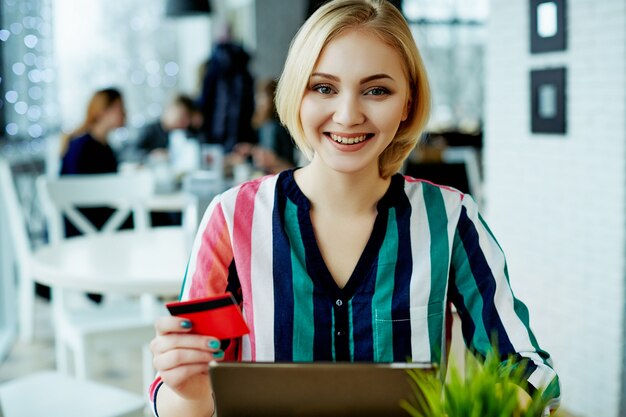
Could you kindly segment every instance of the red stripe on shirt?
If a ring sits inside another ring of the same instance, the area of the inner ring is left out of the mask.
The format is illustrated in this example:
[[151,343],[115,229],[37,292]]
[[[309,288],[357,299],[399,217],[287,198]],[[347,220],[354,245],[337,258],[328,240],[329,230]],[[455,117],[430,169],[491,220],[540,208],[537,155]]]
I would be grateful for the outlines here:
[[227,224],[225,220],[221,204],[217,204],[202,234],[202,246],[210,249],[198,251],[196,261],[195,271],[193,272],[192,283],[189,293],[189,299],[225,293],[224,292],[227,286],[228,276],[228,268],[233,258],[233,256]]
[[405,175],[404,174],[404,178],[406,182],[413,183],[426,183],[434,186],[440,188],[460,194],[460,197],[462,201],[464,197],[464,193],[452,187],[438,184],[432,182],[424,179],[420,179]]
[[236,199],[233,218],[233,246],[236,257],[237,272],[241,286],[244,303],[243,308],[250,331],[249,335],[251,351],[251,360],[256,361],[256,349],[254,329],[254,317],[251,282],[251,265],[252,235],[253,219],[256,195],[263,178],[262,178],[243,184],[238,193]]

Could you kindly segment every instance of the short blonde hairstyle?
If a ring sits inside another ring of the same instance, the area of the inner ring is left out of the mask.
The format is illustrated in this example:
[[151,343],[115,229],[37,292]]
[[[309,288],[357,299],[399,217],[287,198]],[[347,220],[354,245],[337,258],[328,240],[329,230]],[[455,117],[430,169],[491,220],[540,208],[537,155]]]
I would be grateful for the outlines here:
[[402,59],[404,72],[409,84],[409,102],[407,119],[401,123],[395,137],[379,158],[379,173],[385,179],[398,171],[409,154],[418,142],[429,116],[431,104],[431,94],[424,65],[408,25],[400,12],[386,0],[333,0],[319,8],[301,27],[291,43],[283,72],[280,78],[276,95],[276,108],[282,123],[288,128],[298,147],[310,160],[313,155],[313,149],[306,140],[300,116],[300,107],[312,73],[323,49],[329,42],[349,30],[363,30],[371,32],[399,53]]

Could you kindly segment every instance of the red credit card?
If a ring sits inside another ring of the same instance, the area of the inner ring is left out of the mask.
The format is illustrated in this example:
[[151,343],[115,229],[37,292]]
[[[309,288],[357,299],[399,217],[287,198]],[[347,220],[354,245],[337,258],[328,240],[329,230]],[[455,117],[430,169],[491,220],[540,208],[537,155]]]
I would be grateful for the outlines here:
[[226,339],[237,338],[250,332],[246,324],[236,301],[230,292],[228,292],[222,295],[179,302],[175,302],[167,303],[166,306],[172,316],[183,317],[191,321],[193,333],[211,336],[222,340]]

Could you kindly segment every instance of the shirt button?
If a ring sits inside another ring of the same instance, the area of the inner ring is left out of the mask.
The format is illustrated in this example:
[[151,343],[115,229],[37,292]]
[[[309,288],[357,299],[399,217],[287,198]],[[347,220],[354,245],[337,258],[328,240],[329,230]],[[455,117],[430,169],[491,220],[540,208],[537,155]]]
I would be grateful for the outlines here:
[[342,307],[343,303],[341,299],[337,299],[335,303],[336,305],[340,307],[341,305]]
[[336,334],[337,337],[341,337],[345,335],[345,332],[343,331],[337,331]]

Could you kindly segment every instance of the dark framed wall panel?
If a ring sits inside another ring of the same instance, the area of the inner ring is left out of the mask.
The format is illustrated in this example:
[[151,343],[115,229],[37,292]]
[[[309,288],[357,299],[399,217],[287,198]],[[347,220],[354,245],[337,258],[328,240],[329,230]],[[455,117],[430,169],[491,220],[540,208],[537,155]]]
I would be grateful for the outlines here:
[[530,0],[530,6],[529,10],[530,16],[530,49],[531,53],[541,53],[554,51],[565,50],[567,46],[567,11],[566,0]]
[[566,98],[566,80],[567,72],[565,67],[551,69],[531,70],[530,74],[531,116],[531,133],[541,133],[566,134],[567,113]]

